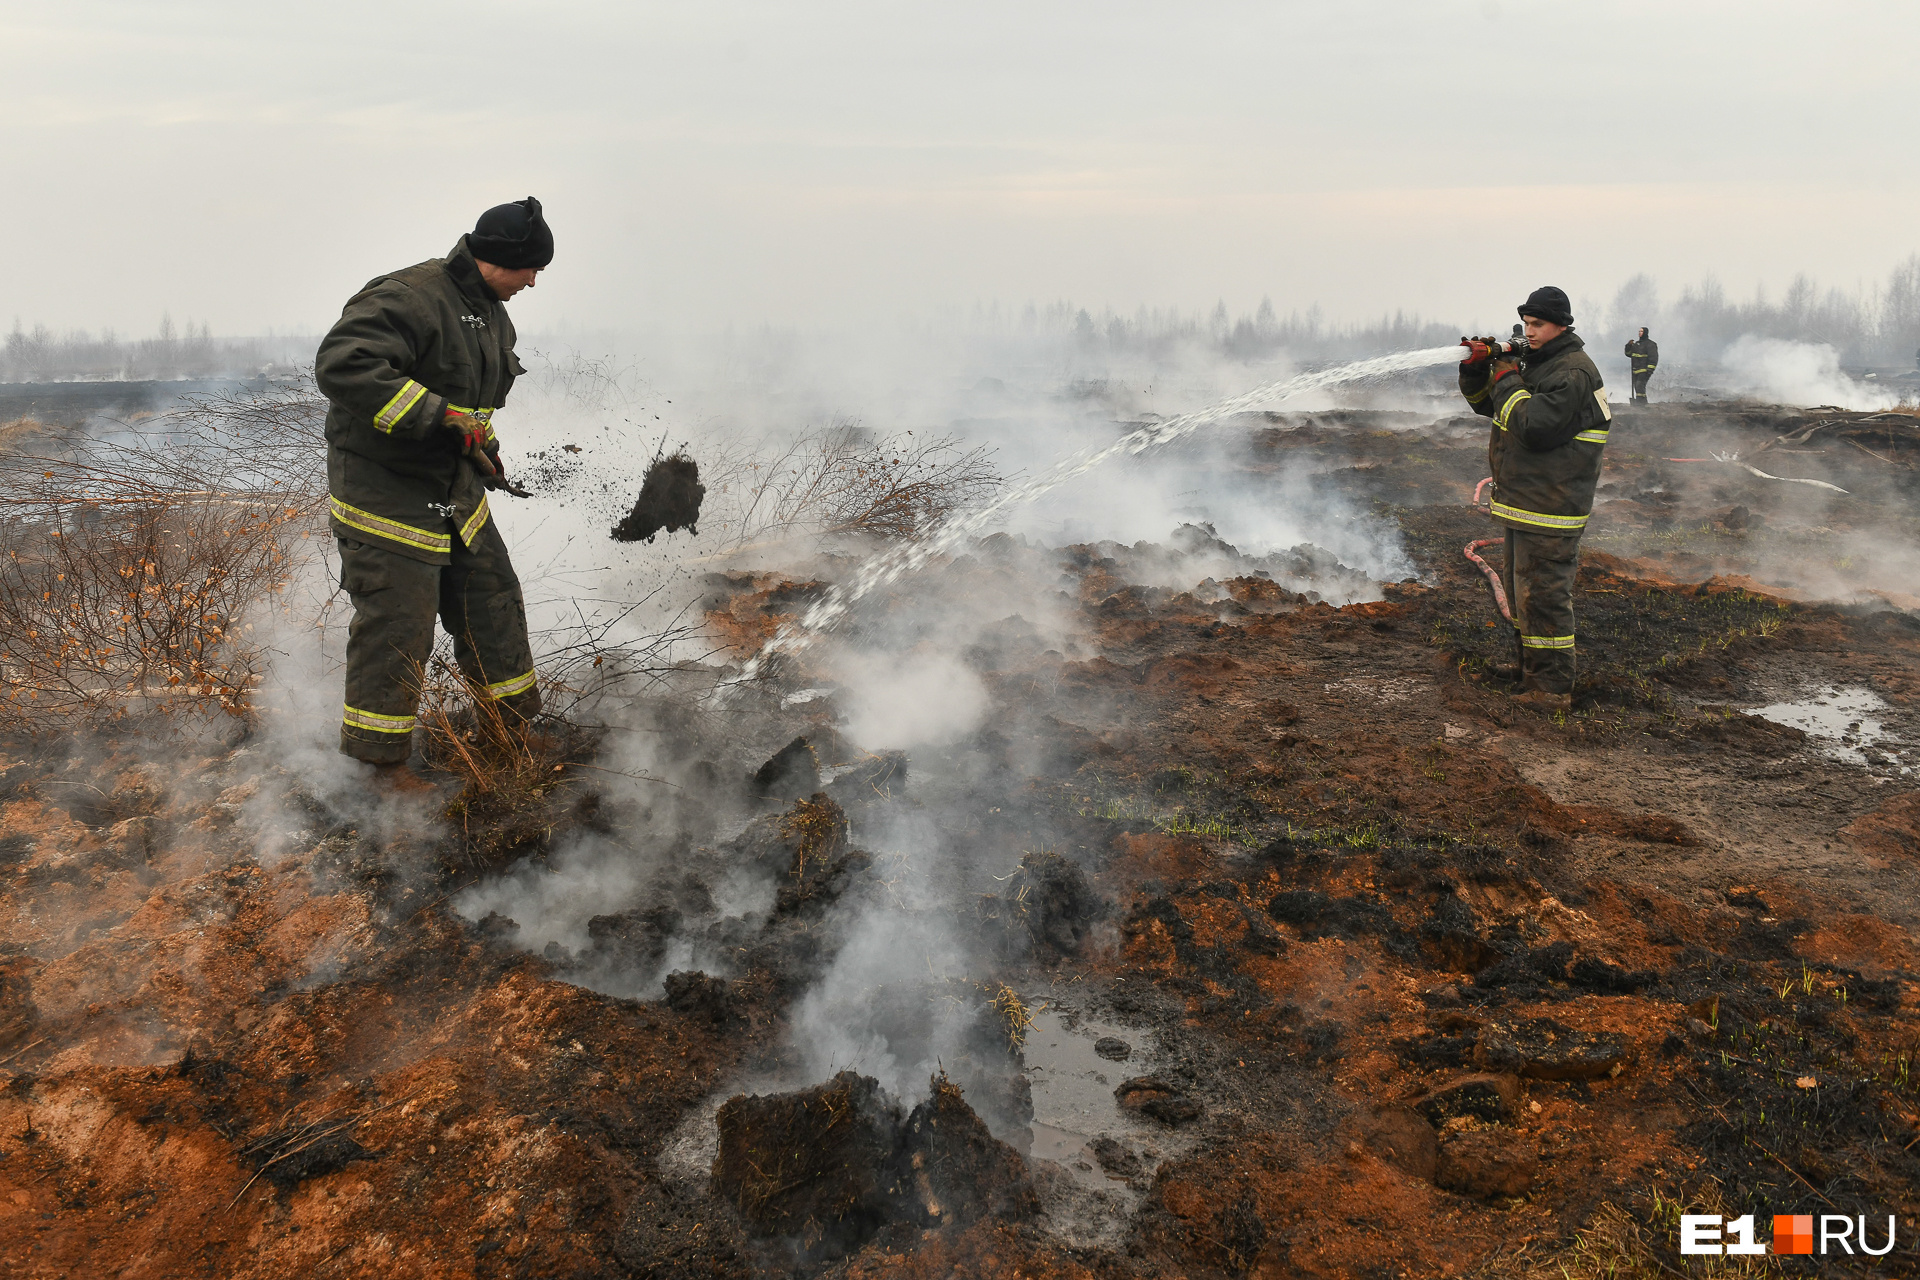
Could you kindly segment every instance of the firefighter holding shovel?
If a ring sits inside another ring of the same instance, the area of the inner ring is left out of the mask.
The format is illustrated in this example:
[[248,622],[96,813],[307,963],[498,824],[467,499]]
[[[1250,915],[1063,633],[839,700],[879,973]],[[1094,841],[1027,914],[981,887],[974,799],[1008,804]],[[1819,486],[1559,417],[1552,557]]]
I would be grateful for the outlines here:
[[317,352],[316,378],[330,405],[326,423],[330,520],[339,548],[341,583],[355,607],[348,638],[341,752],[374,765],[381,785],[400,792],[432,789],[406,766],[418,707],[420,671],[432,652],[436,615],[453,640],[455,658],[469,682],[523,727],[540,708],[521,587],[488,504],[489,491],[522,493],[506,480],[492,420],[522,369],[504,302],[529,287],[553,257],[553,239],[536,198],[490,208],[447,255],[377,277],[352,297]]

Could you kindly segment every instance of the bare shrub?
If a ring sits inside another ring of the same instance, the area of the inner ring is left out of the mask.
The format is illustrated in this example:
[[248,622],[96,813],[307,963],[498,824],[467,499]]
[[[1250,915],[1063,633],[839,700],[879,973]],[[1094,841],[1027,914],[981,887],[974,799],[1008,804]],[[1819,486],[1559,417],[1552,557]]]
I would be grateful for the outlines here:
[[788,532],[821,535],[861,534],[889,539],[916,538],[952,514],[986,500],[1003,482],[986,448],[969,448],[953,437],[904,432],[878,438],[853,423],[842,423],[802,435],[777,451],[765,455],[723,450],[703,469],[711,494],[730,496],[732,507],[718,523],[724,546],[737,547]]
[[640,375],[638,362],[629,357],[607,354],[595,357],[568,346],[550,350],[528,349],[523,356],[529,372],[524,380],[589,410],[623,412],[634,411],[654,390]]
[[248,610],[284,586],[293,567],[292,537],[312,533],[324,495],[319,416],[310,390],[299,385],[206,398],[113,431],[49,438],[31,454],[0,453],[0,728],[31,734],[110,722],[148,711],[245,713],[247,691],[260,674],[263,657],[249,638]]

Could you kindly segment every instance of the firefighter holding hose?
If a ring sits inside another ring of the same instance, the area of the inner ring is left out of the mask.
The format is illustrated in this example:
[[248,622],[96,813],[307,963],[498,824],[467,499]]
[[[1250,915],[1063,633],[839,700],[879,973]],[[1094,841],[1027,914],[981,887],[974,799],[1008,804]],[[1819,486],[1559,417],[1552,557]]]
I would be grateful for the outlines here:
[[348,637],[341,752],[376,766],[376,779],[391,791],[426,791],[432,786],[407,768],[423,670],[432,650],[436,615],[452,638],[456,660],[471,684],[523,729],[540,705],[520,583],[488,504],[489,491],[520,492],[506,480],[491,419],[523,369],[514,353],[515,331],[503,303],[534,282],[553,257],[553,239],[536,198],[490,208],[448,254],[374,279],[351,298],[318,350],[315,377],[330,405],[326,423],[330,521],[339,546],[341,583],[355,607]]
[[1517,700],[1550,712],[1570,710],[1575,671],[1574,587],[1580,538],[1589,519],[1612,415],[1600,373],[1575,332],[1568,296],[1557,287],[1537,288],[1519,309],[1528,345],[1518,352],[1490,339],[1466,339],[1467,355],[1458,368],[1460,389],[1475,413],[1492,419],[1489,454],[1493,483],[1490,513],[1505,529],[1504,577],[1518,639],[1520,678]]

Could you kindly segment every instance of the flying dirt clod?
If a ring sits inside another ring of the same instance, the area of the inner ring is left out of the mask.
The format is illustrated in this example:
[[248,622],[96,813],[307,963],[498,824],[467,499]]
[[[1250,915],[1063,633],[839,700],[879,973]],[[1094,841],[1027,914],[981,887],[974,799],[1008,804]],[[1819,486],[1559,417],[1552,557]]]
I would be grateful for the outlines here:
[[706,490],[700,479],[697,464],[682,452],[656,460],[648,469],[639,495],[629,513],[612,529],[613,540],[624,542],[644,541],[650,543],[661,530],[672,532],[684,528],[697,536],[697,522]]

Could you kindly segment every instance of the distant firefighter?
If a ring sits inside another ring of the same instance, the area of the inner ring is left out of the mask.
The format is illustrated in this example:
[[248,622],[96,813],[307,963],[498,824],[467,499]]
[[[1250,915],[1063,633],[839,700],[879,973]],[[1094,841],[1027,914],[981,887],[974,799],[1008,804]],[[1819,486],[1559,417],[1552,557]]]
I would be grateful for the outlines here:
[[1471,339],[1459,370],[1459,387],[1476,414],[1492,418],[1489,452],[1493,481],[1491,515],[1506,528],[1504,576],[1516,628],[1521,681],[1517,697],[1545,710],[1570,710],[1575,673],[1575,623],[1572,599],[1580,538],[1590,517],[1611,417],[1602,377],[1573,330],[1569,299],[1561,289],[1546,286],[1535,290],[1519,309],[1529,347],[1516,359],[1499,351],[1490,339]]
[[379,767],[378,780],[396,791],[425,790],[430,785],[406,768],[420,695],[420,673],[432,650],[436,615],[452,639],[455,657],[466,678],[522,727],[540,708],[521,587],[488,504],[489,491],[519,492],[505,478],[492,418],[523,369],[514,352],[515,329],[503,305],[549,265],[554,243],[539,202],[530,198],[489,209],[447,255],[377,277],[352,297],[318,350],[315,377],[330,406],[326,424],[330,516],[341,560],[341,584],[355,607],[347,644],[341,752]]
[[1648,328],[1641,327],[1636,339],[1625,344],[1625,354],[1630,364],[1632,387],[1631,404],[1642,405],[1649,403],[1646,395],[1648,382],[1658,366],[1658,346],[1649,336]]

